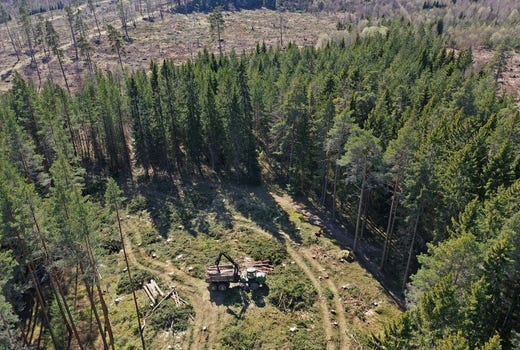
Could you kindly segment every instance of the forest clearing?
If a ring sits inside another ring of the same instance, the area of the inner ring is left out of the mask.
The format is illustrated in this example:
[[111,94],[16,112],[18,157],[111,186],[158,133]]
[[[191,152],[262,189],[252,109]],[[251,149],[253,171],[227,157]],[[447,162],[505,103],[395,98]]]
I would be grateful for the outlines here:
[[499,7],[491,0],[424,1],[348,0],[306,1],[103,0],[95,1],[26,0],[1,2],[0,15],[0,348],[13,349],[450,349],[507,350],[520,348],[520,106],[520,5],[514,0],[504,0]]

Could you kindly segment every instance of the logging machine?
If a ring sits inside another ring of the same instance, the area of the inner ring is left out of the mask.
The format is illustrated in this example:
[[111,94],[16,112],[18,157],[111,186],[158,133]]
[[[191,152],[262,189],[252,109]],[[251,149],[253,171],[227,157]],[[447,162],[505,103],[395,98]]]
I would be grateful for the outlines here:
[[[209,285],[209,289],[212,291],[224,291],[229,288],[231,283],[240,283],[240,287],[246,290],[255,290],[263,287],[266,282],[266,272],[271,271],[272,267],[268,261],[260,261],[251,263],[252,266],[247,267],[245,271],[241,273],[239,266],[229,255],[223,252],[220,252],[214,264],[206,267],[205,280]],[[231,263],[227,264],[220,264],[222,256],[224,257]]]

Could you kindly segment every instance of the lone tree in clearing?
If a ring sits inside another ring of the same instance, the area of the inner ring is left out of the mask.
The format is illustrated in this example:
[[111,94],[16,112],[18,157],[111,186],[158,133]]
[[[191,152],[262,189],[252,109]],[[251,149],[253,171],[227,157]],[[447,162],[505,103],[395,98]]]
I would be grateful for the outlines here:
[[221,35],[224,29],[224,21],[220,6],[216,6],[218,7],[215,7],[213,12],[209,15],[210,27],[211,32],[214,33],[216,32],[218,41],[219,52],[220,56],[222,56]]
[[122,71],[124,70],[121,56],[125,54],[126,54],[123,38],[120,32],[114,27],[108,23],[107,27],[108,37],[110,44],[112,52],[113,52],[117,53],[119,62],[121,67]]

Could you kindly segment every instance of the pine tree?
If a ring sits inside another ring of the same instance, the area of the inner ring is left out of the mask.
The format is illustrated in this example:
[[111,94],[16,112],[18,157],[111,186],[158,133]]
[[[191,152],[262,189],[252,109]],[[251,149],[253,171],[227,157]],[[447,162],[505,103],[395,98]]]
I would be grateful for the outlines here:
[[127,81],[127,91],[130,116],[132,120],[132,126],[134,141],[134,151],[136,162],[144,168],[146,176],[149,177],[149,171],[151,167],[149,153],[150,155],[149,133],[148,126],[146,119],[147,108],[143,100],[143,97],[139,89],[136,75],[132,75]]
[[158,65],[152,61],[151,66],[150,86],[151,94],[151,109],[152,107],[150,122],[150,130],[153,143],[151,156],[151,160],[155,165],[156,168],[168,171],[171,167],[168,163],[168,158],[165,151],[167,142],[167,135],[166,126],[167,128],[166,116],[163,109],[161,86],[159,79]]
[[60,41],[59,36],[51,22],[48,20],[46,20],[45,25],[46,37],[45,37],[47,45],[55,56],[57,57],[65,84],[65,85],[70,96],[70,89],[66,74],[64,69],[63,62],[63,55],[64,55],[63,51],[60,47]]
[[221,36],[223,32],[224,28],[224,24],[225,22],[222,14],[222,10],[220,6],[216,6],[215,8],[214,6],[213,12],[209,15],[210,29],[211,32],[214,33],[216,32],[217,36],[219,52],[219,53],[222,58],[222,47],[221,43],[222,41]]
[[205,143],[207,150],[207,158],[210,166],[213,170],[217,171],[223,167],[222,161],[224,158],[224,150],[222,136],[224,132],[224,129],[220,115],[217,111],[215,100],[215,94],[216,84],[214,80],[208,72],[209,79],[208,77],[203,84],[205,92],[206,93],[200,94],[201,98],[200,107],[201,105],[201,119]]
[[337,200],[336,196],[337,192],[337,185],[340,167],[338,162],[342,155],[345,145],[346,140],[347,140],[353,126],[350,114],[348,110],[345,110],[339,114],[335,116],[333,125],[327,136],[327,139],[324,146],[325,153],[330,167],[333,167],[332,180],[333,187],[332,190],[332,217],[335,218]]
[[72,41],[73,46],[75,51],[75,60],[78,61],[79,59],[78,47],[78,43],[76,38],[75,21],[75,16],[76,16],[73,9],[69,6],[65,6],[64,10],[65,8],[66,17],[69,27],[71,35]]
[[94,0],[87,0],[87,5],[94,18],[96,27],[98,33],[98,37],[96,41],[97,44],[101,43],[101,33],[98,20],[97,17],[95,8],[96,6],[94,2]]
[[26,7],[26,3],[22,2],[21,6],[19,8],[19,24],[22,28],[22,32],[31,58],[31,67],[36,70],[38,76],[39,86],[41,86],[42,82],[41,76],[37,60],[36,59],[34,44],[33,39],[33,31],[32,24],[30,16]]
[[84,23],[83,16],[81,10],[78,10],[75,19],[74,25],[78,33],[77,44],[79,51],[79,55],[84,59],[89,71],[90,75],[92,75],[94,70],[92,59],[92,53],[94,52],[94,48],[90,42],[88,34],[88,29]]
[[513,166],[514,162],[512,146],[510,140],[506,138],[503,142],[499,150],[491,158],[484,168],[482,176],[486,181],[484,188],[485,193],[488,198],[495,193],[499,186],[507,187],[511,185],[515,176]]
[[[37,241],[34,235],[28,212],[24,210],[25,206],[20,199],[23,198],[22,192],[24,185],[15,169],[5,157],[5,153],[3,148],[4,144],[0,142],[0,170],[0,198],[1,206],[0,221],[2,244],[12,251],[17,260],[19,265],[25,267],[29,273],[29,280],[20,282],[32,284],[36,295],[35,299],[38,304],[41,311],[42,322],[42,326],[49,331],[52,343],[56,348],[60,348],[60,342],[51,326],[48,302],[46,298],[44,289],[37,274],[34,261],[37,261],[35,252],[36,248],[35,243]],[[6,310],[5,316],[6,318],[10,315],[9,310]],[[27,342],[27,338],[23,341]]]
[[183,137],[185,141],[187,162],[187,165],[190,170],[195,170],[201,175],[202,145],[202,127],[200,119],[199,107],[197,99],[198,87],[194,76],[192,64],[188,63],[183,72],[184,78],[182,82],[182,103],[183,101],[182,111]]
[[14,52],[17,57],[17,64],[20,60],[20,53],[15,41],[8,24],[10,15],[8,14],[3,5],[0,4],[0,22],[4,22],[9,38],[11,44]]
[[[93,216],[96,212],[96,208],[81,194],[81,176],[82,170],[73,166],[66,154],[59,150],[57,157],[51,168],[51,173],[54,185],[51,191],[51,205],[58,220],[57,225],[60,229],[64,246],[68,248],[79,267],[88,297],[104,347],[114,349],[114,341],[108,311],[100,285],[98,267],[93,251],[91,240],[91,236],[99,222]],[[95,295],[96,291],[101,308],[103,319],[99,313]],[[78,246],[77,242],[82,242],[82,246]]]
[[164,86],[162,90],[164,105],[164,112],[168,119],[166,122],[166,130],[167,146],[166,151],[169,161],[171,167],[170,172],[176,171],[179,172],[182,159],[181,160],[180,140],[181,142],[179,115],[179,107],[176,98],[176,93],[178,89],[173,62],[169,61],[165,61],[161,67],[160,73],[162,78],[161,81]]
[[[271,144],[273,154],[277,157],[282,166],[282,175],[287,183],[293,185],[295,165],[295,157],[304,155],[295,155],[295,147],[297,140],[300,136],[297,132],[303,129],[299,126],[307,124],[308,119],[306,106],[307,102],[305,88],[304,84],[300,79],[296,79],[292,84],[285,97],[280,109],[277,119],[271,129]],[[301,188],[297,188],[296,191]]]
[[250,95],[248,83],[248,77],[246,72],[245,61],[241,60],[238,64],[236,79],[236,87],[238,95],[238,102],[240,106],[240,134],[242,137],[241,146],[242,144],[243,154],[241,162],[243,166],[246,180],[246,182],[253,184],[260,184],[260,167],[258,163],[256,142],[253,131],[251,98]]
[[122,193],[117,184],[112,178],[108,178],[107,188],[105,194],[105,201],[110,210],[115,214],[118,225],[119,232],[125,260],[126,267],[131,288],[134,302],[138,326],[141,342],[143,350],[146,348],[144,339],[143,334],[143,329],[141,325],[139,309],[133,283],[131,269],[129,264],[124,241],[123,232],[121,224],[120,209],[122,205],[123,198],[121,196]]
[[391,140],[383,156],[385,162],[392,182],[391,203],[387,222],[385,239],[380,266],[380,270],[383,270],[389,254],[392,236],[396,218],[399,200],[403,189],[403,183],[405,178],[408,165],[412,161],[414,152],[417,147],[418,138],[414,130],[416,121],[411,118],[399,131],[397,139]]
[[360,189],[358,207],[356,218],[355,235],[353,249],[356,253],[361,237],[361,220],[364,213],[364,202],[366,199],[367,192],[372,187],[377,185],[381,177],[381,170],[382,154],[378,139],[370,132],[358,128],[354,128],[345,145],[345,153],[337,163],[346,168],[346,182],[359,185]]
[[427,347],[431,344],[431,342],[435,343],[440,341],[453,330],[460,329],[462,321],[459,302],[456,296],[456,289],[452,282],[452,275],[448,274],[435,284],[421,298],[417,308],[418,318],[418,329],[421,335],[419,339],[422,344]]
[[121,70],[124,71],[124,68],[122,60],[122,56],[126,54],[126,52],[123,38],[118,30],[111,25],[109,23],[106,28],[107,28],[108,38],[111,48],[112,52],[118,53],[117,54],[119,63],[120,63]]
[[[5,298],[4,294],[0,294],[0,322],[2,322],[2,327],[0,327],[0,345],[6,348],[14,349],[22,347],[22,342],[20,336],[15,327],[19,320],[15,313],[13,311],[13,306]],[[13,270],[17,263],[13,258],[10,250],[0,252],[0,290],[5,290],[5,287],[13,277]],[[0,236],[0,241],[4,238]]]

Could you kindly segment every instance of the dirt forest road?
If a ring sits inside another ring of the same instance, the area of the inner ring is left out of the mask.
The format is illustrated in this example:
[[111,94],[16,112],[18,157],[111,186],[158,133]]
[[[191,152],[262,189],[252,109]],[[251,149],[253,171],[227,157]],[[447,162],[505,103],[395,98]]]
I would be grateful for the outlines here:
[[318,293],[318,300],[317,302],[322,315],[322,321],[326,339],[327,341],[327,350],[340,349],[345,349],[347,348],[344,340],[340,338],[340,345],[335,340],[333,325],[333,321],[331,319],[331,310],[328,308],[325,294],[319,279],[313,271],[308,265],[307,259],[298,251],[291,246],[289,237],[287,234],[283,234],[286,240],[286,248],[291,258],[305,274]]
[[[313,258],[310,249],[303,246],[292,248],[290,237],[284,233],[283,235],[285,239],[287,250],[291,257],[304,272],[318,292],[319,297],[320,309],[322,310],[324,327],[325,332],[328,342],[327,349],[350,349],[352,346],[352,342],[348,335],[348,329],[344,307],[337,287],[331,279],[321,279],[322,271],[326,270]],[[285,210],[289,209],[294,210],[296,207],[295,203],[273,193],[271,194],[277,203]],[[324,294],[324,284],[332,294],[332,304],[334,308],[329,308],[326,302]]]

